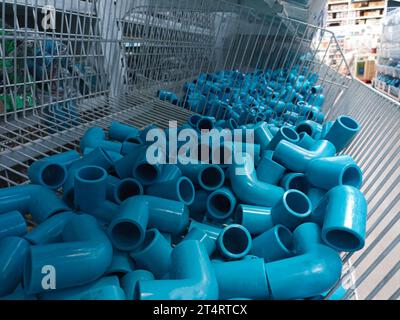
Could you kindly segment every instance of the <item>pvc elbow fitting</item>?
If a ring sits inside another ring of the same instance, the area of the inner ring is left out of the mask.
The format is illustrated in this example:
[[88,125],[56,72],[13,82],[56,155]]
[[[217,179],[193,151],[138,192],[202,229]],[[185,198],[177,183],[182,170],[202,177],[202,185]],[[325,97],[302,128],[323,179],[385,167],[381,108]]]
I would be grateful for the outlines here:
[[193,203],[195,196],[195,189],[191,180],[186,177],[181,177],[170,181],[154,184],[148,187],[146,191],[147,194],[181,202],[186,205],[190,205]]
[[27,225],[25,219],[19,211],[11,211],[11,212],[0,214],[0,239],[7,237],[13,236],[20,237],[24,236],[27,232]]
[[220,253],[224,258],[229,259],[240,259],[244,257],[249,253],[252,246],[252,240],[251,236],[249,232],[246,228],[241,225],[237,224],[231,224],[223,229],[220,233],[217,240],[217,247]]
[[34,221],[38,223],[42,222],[51,216],[57,213],[70,210],[59,197],[54,192],[42,186],[30,184],[32,185],[24,185],[0,189],[0,214],[16,210],[24,214],[30,213]]
[[266,231],[253,239],[253,242],[250,253],[258,257],[263,258],[267,262],[285,259],[293,255],[294,246],[293,241],[293,236],[290,230],[285,227],[281,225],[277,225],[274,227]]
[[140,155],[144,154],[146,151],[146,146],[141,144],[135,144],[131,149],[130,147],[130,152],[121,159],[115,162],[114,167],[115,170],[119,178],[123,179],[124,178],[128,178],[133,176],[133,169],[134,165],[137,161]]
[[271,208],[246,205],[241,204],[237,207],[235,215],[235,219],[238,223],[242,225],[253,235],[257,235],[262,233],[270,229],[274,226],[272,219],[271,212]]
[[240,164],[236,164],[230,168],[230,178],[233,191],[238,198],[246,204],[258,206],[271,207],[277,203],[282,198],[284,191],[282,188],[260,181],[257,176],[254,167],[253,159],[247,154],[242,154]]
[[220,221],[226,220],[228,218],[232,215],[235,209],[236,203],[236,198],[229,188],[224,187],[215,191],[208,196],[206,205],[207,209],[207,216],[212,219]]
[[87,147],[95,149],[95,148],[101,147],[105,150],[109,151],[113,151],[119,153],[121,152],[122,145],[118,142],[106,141],[105,133],[103,129],[99,127],[90,127],[86,132],[80,142],[80,146],[83,153]]
[[121,180],[111,175],[109,175],[107,179],[107,187],[106,196],[108,200],[113,202],[117,204],[120,204],[127,199],[134,196],[143,195],[144,191],[143,187],[140,182],[135,179],[131,178],[127,178]]
[[339,251],[353,252],[362,249],[365,243],[366,225],[367,203],[363,194],[356,187],[342,185],[331,189],[320,202],[317,207],[313,212],[311,220],[322,225],[322,238],[326,244]]
[[308,163],[305,174],[308,180],[313,186],[327,190],[329,190],[339,185],[349,185],[359,189],[362,184],[362,174],[361,170],[350,156],[344,155],[340,156],[314,159]]
[[217,165],[205,165],[204,167],[200,168],[198,175],[198,182],[201,188],[208,191],[213,191],[218,189],[222,187],[224,183],[225,179],[225,174],[221,167]]
[[66,166],[62,163],[58,163],[53,160],[42,159],[34,162],[28,169],[28,175],[32,183],[44,186],[50,189],[55,190],[59,189],[65,182],[67,177],[67,171]]
[[128,300],[138,300],[138,293],[137,286],[139,282],[140,281],[144,281],[155,280],[154,275],[150,272],[146,270],[136,270],[134,271],[129,273],[123,277],[121,278],[120,283],[121,281],[121,286],[123,289],[125,293],[127,301]]
[[305,149],[310,149],[314,146],[316,141],[308,134],[305,132],[301,132],[299,135],[300,139],[297,145]]
[[161,164],[152,164],[147,161],[146,156],[145,152],[141,154],[133,165],[132,172],[133,177],[137,179],[142,185],[146,186],[150,185],[154,183],[158,180],[162,173],[163,165]]
[[355,136],[360,130],[361,128],[357,121],[352,118],[348,116],[339,116],[336,120],[330,129],[326,134],[325,139],[332,142],[338,152],[339,152],[346,148]]
[[255,127],[254,128],[254,141],[255,143],[260,145],[263,151],[264,150],[265,150],[273,138],[274,136],[270,130],[267,122],[263,121],[258,123],[257,123]]
[[298,133],[293,129],[287,126],[282,126],[284,127],[279,128],[278,132],[276,133],[270,142],[267,146],[268,151],[269,150],[275,150],[280,141],[285,140],[283,141],[288,141],[293,143],[297,143],[300,139]]
[[322,130],[322,126],[319,124],[311,120],[307,120],[300,122],[296,127],[296,132],[299,134],[303,133],[303,132],[307,134],[312,138],[315,139],[321,134]]
[[269,156],[264,154],[264,156],[259,163],[256,170],[257,176],[260,181],[274,185],[277,185],[283,176],[286,170],[286,168],[285,168],[276,162],[272,160]]
[[189,213],[187,208],[183,203],[171,200],[164,199],[152,196],[138,196],[127,199],[123,202],[118,212],[113,218],[108,229],[109,236],[115,247],[122,251],[132,251],[139,247],[143,242],[145,238],[145,232],[148,227],[155,228],[162,232],[170,233],[175,235],[182,233],[189,223]]
[[208,234],[205,231],[195,227],[192,227],[184,238],[183,241],[190,240],[194,240],[198,241],[205,246],[206,249],[209,256],[211,256],[215,250],[216,248],[216,240],[214,239]]
[[14,292],[18,285],[21,281],[23,273],[23,267],[29,248],[29,243],[25,240],[21,238],[17,237],[6,237],[0,240],[0,297],[8,295]]
[[287,191],[293,189],[298,190],[306,194],[307,194],[308,191],[310,187],[310,184],[308,180],[306,175],[301,173],[289,173],[284,176],[283,177],[280,183],[281,186]]
[[195,191],[195,194],[193,202],[189,207],[190,215],[191,218],[198,220],[202,220],[206,212],[207,208],[207,200],[209,196],[210,193],[204,190],[200,189],[199,189]]
[[197,130],[200,132],[203,130],[211,130],[215,128],[215,122],[216,122],[214,117],[201,117],[203,118],[199,119],[196,125]]
[[288,169],[297,172],[305,172],[308,164],[312,159],[326,157],[330,157],[335,155],[336,151],[334,145],[330,142],[326,140],[321,140],[316,142],[314,146],[308,150],[301,147],[290,142],[286,141],[281,141],[276,148],[272,159],[279,163]]
[[218,298],[218,284],[210,261],[205,247],[197,241],[187,240],[189,241],[183,241],[174,248],[171,258],[171,272],[170,276],[171,280],[161,280],[139,281],[137,289],[140,300],[214,300]]
[[105,275],[110,276],[114,275],[119,276],[126,274],[135,270],[135,264],[127,252],[123,252],[118,250],[113,249],[113,255],[112,262]]
[[163,277],[169,270],[171,260],[171,256],[172,248],[168,242],[160,232],[156,229],[151,229],[146,232],[144,240],[140,248],[130,253],[130,255],[134,260],[139,268],[142,268],[150,271],[155,277],[159,279]]
[[109,130],[108,132],[110,139],[115,140],[120,142],[124,142],[129,136],[134,136],[134,135],[138,136],[140,131],[136,128],[132,126],[126,125],[119,122],[112,122],[110,126],[109,125]]
[[43,266],[50,265],[54,267],[57,273],[57,289],[62,289],[84,285],[93,281],[101,277],[108,269],[111,264],[113,251],[109,240],[106,235],[100,228],[96,219],[88,215],[74,215],[67,223],[63,231],[63,243],[31,246],[25,263],[23,284],[27,293],[32,294],[43,292],[42,281],[43,276],[42,271]]

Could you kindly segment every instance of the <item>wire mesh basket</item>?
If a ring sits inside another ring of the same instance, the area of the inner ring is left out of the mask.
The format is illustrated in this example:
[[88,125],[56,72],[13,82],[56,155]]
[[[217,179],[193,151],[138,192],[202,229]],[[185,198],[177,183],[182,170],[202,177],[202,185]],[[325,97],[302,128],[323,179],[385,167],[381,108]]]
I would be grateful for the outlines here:
[[275,15],[261,14],[253,9],[218,0],[127,1],[15,0],[3,1],[0,7],[0,68],[0,188],[28,182],[27,167],[37,159],[72,149],[79,149],[78,141],[88,127],[96,125],[106,128],[111,122],[116,120],[142,128],[151,123],[167,128],[169,119],[184,123],[190,114],[201,111],[191,108],[184,109],[158,99],[156,94],[159,89],[168,89],[180,92],[185,82],[194,80],[201,74],[208,74],[222,70],[253,72],[257,70],[285,70],[282,81],[288,82],[290,72],[295,69],[306,76],[317,74],[319,84],[323,85],[325,98],[324,112],[330,120],[343,113],[356,117],[363,125],[363,130],[357,139],[345,152],[353,156],[363,169],[365,178],[363,190],[369,203],[368,234],[366,247],[363,252],[343,257],[346,266],[342,281],[328,294],[328,298],[345,288],[339,298],[398,299],[400,290],[399,257],[399,171],[400,154],[398,125],[400,118],[398,105],[350,77],[341,76],[338,71],[348,67],[334,34],[327,30]]

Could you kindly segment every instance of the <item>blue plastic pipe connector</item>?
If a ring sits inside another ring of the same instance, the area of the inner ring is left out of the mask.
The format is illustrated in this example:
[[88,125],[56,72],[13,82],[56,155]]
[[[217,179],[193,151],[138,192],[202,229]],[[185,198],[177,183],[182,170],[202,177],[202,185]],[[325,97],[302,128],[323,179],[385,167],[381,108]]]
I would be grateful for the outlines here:
[[127,252],[124,252],[117,250],[114,249],[113,252],[112,262],[105,275],[109,276],[112,275],[122,276],[135,270],[135,264]]
[[362,249],[365,243],[366,227],[367,203],[364,196],[361,191],[354,187],[342,185],[331,189],[320,202],[317,207],[312,213],[311,220],[322,225],[322,239],[331,247],[339,251],[353,252]]
[[28,240],[31,244],[35,245],[62,242],[62,233],[65,226],[71,217],[72,217],[76,214],[69,211],[67,212],[63,212],[52,216],[48,219],[31,230],[24,238]]
[[262,233],[272,228],[274,224],[272,220],[271,209],[272,208],[255,206],[241,204],[237,206],[235,214],[235,219],[238,223],[242,225],[253,235],[257,235]]
[[311,120],[304,120],[306,121],[302,121],[296,125],[296,132],[299,133],[299,134],[304,132],[304,133],[308,134],[311,138],[315,139],[319,138],[320,135],[322,131],[322,126],[319,124]]
[[301,224],[307,221],[311,214],[312,210],[312,206],[310,201],[306,195],[302,192],[297,190],[287,190],[284,194],[280,200],[275,205],[272,209],[271,213],[274,224],[280,224],[292,230]]
[[105,132],[102,128],[98,127],[90,127],[85,133],[80,142],[80,147],[83,153],[87,147],[92,148],[102,147],[105,150],[120,153],[122,146],[120,142],[115,142],[106,140]]
[[113,218],[108,229],[110,238],[116,248],[123,251],[132,251],[136,249],[141,245],[145,238],[145,232],[148,227],[157,229],[162,232],[170,233],[175,235],[182,233],[189,223],[189,212],[187,208],[183,203],[171,200],[150,196],[137,196],[128,199],[123,202],[118,212]]
[[257,176],[260,181],[274,185],[277,185],[283,176],[286,170],[286,168],[274,161],[268,156],[270,155],[264,155],[264,156],[258,164],[256,171]]
[[308,181],[315,187],[329,190],[339,185],[349,185],[359,189],[362,184],[362,174],[361,170],[350,156],[346,155],[340,155],[342,156],[320,158],[311,160],[307,166],[305,173]]
[[253,129],[254,129],[254,141],[255,143],[260,145],[263,151],[264,150],[265,150],[273,138],[274,136],[270,130],[267,122],[263,121],[258,123],[257,123]]
[[272,299],[279,300],[302,299],[312,297],[320,294],[332,288],[340,278],[341,274],[342,262],[338,252],[326,246],[319,244],[320,240],[317,239],[316,242],[311,241],[315,236],[315,227],[311,224],[305,223],[298,227],[293,234],[296,251],[296,256],[281,260],[265,263],[266,272]]
[[210,257],[213,254],[216,249],[216,240],[211,237],[204,231],[198,228],[194,227],[192,227],[189,231],[184,238],[184,240],[194,240],[198,241],[204,245]]
[[62,164],[68,169],[72,164],[74,162],[80,159],[80,155],[77,151],[73,150],[63,152],[55,155],[44,158],[41,160],[50,161],[56,163]]
[[164,165],[158,163],[154,164],[149,163],[146,157],[146,151],[145,153],[140,154],[136,161],[133,165],[132,170],[132,176],[138,180],[143,186],[147,186],[152,184],[156,182],[159,178],[161,176]]
[[288,141],[281,141],[276,148],[272,159],[279,163],[288,169],[297,172],[305,172],[308,164],[312,159],[324,157],[330,157],[335,155],[336,151],[334,145],[330,142],[326,140],[320,140],[315,143],[313,147],[308,150],[301,147]]
[[231,183],[233,191],[238,199],[239,199],[244,203],[258,206],[271,207],[277,203],[283,196],[284,190],[280,187],[260,181],[256,174],[252,157],[246,153],[240,155],[240,161],[232,166],[229,170]]
[[22,279],[24,262],[28,254],[29,247],[29,243],[25,240],[21,238],[17,237],[6,237],[0,240],[0,297],[2,297],[13,293]]
[[229,259],[240,259],[244,257],[249,253],[252,246],[252,239],[250,233],[244,226],[237,224],[231,224],[223,229],[220,233],[217,239],[217,247],[220,253],[224,258]]
[[306,194],[307,194],[308,191],[310,187],[310,184],[308,180],[306,175],[302,173],[295,173],[291,172],[283,176],[282,181],[281,179],[280,185],[287,191],[293,189],[298,190]]
[[143,195],[144,193],[144,189],[142,185],[138,180],[131,178],[121,179],[121,180],[110,175],[109,174],[107,182],[107,198],[111,201],[116,202],[114,203],[120,204],[127,199],[134,196]]
[[211,239],[216,240],[221,232],[222,230],[223,229],[219,226],[214,225],[209,223],[203,223],[192,220],[190,223],[189,227],[189,231],[195,228],[200,230],[206,233]]
[[50,189],[55,190],[59,189],[65,182],[67,177],[67,170],[66,166],[62,163],[58,163],[53,160],[38,160],[31,165],[28,170],[28,175],[32,183],[44,186]]
[[338,152],[339,152],[346,148],[355,136],[360,130],[361,128],[357,121],[352,118],[348,116],[339,116],[328,132],[324,138],[329,141],[332,142]]
[[179,178],[165,182],[157,183],[150,186],[146,189],[146,194],[160,197],[161,198],[173,200],[181,202],[186,205],[190,205],[193,203],[195,196],[195,189],[192,182],[189,178],[185,177],[179,177]]
[[31,185],[24,185],[0,189],[0,214],[16,210],[24,214],[30,213],[34,221],[38,223],[42,222],[51,216],[57,213],[70,210],[69,209],[66,204],[52,191],[42,186],[30,184]]
[[305,132],[300,132],[302,133],[299,133],[300,140],[298,141],[297,145],[305,149],[310,149],[314,146],[316,141],[310,135]]
[[199,119],[196,125],[197,130],[200,132],[203,130],[211,130],[215,128],[215,125],[216,121],[214,117],[201,117],[203,118]]
[[18,211],[11,211],[11,212],[0,214],[0,239],[11,236],[22,237],[27,233],[27,225],[25,220],[22,214]]
[[281,225],[277,225],[254,238],[252,246],[250,253],[263,259],[268,262],[285,259],[293,255],[294,246],[293,241],[293,236],[291,231],[285,227]]
[[223,187],[213,192],[208,196],[206,205],[207,209],[207,216],[212,219],[219,221],[225,220],[231,216],[234,212],[236,205],[236,200],[235,196],[229,188]]
[[137,266],[142,269],[149,270],[158,279],[162,278],[169,270],[170,266],[171,260],[172,247],[161,233],[156,229],[150,229],[145,233],[145,238],[141,246],[137,249],[130,253],[130,255],[135,261]]
[[213,300],[218,299],[218,285],[213,268],[209,259],[206,248],[198,241],[189,240],[183,241],[174,248],[171,258],[170,280],[159,280],[139,281],[137,289],[141,300]]
[[298,143],[299,139],[300,139],[298,134],[293,128],[286,126],[282,126],[278,131],[267,146],[267,149],[271,150],[275,150],[280,141],[285,140],[283,141],[288,141],[294,143]]
[[107,236],[100,228],[96,219],[88,215],[74,215],[68,222],[63,231],[63,243],[59,243],[31,246],[25,263],[23,284],[27,293],[32,294],[44,292],[45,290],[42,285],[43,274],[42,271],[43,266],[53,266],[56,271],[56,283],[57,289],[64,289],[87,284],[100,278],[108,269],[111,264],[113,252],[111,244]]
[[212,263],[213,268],[217,279],[219,291],[219,299],[223,300],[236,298],[257,299],[269,299],[269,290],[266,275],[265,264],[263,259],[244,259],[242,260],[218,263]]
[[[123,155],[120,153],[113,151],[104,150],[107,154],[107,155],[111,160],[114,165],[115,163],[123,158]],[[83,153],[83,157],[85,157],[96,149],[88,147],[87,147]]]
[[225,181],[225,173],[220,166],[211,164],[209,165],[205,165],[204,167],[200,168],[198,175],[198,182],[201,188],[208,191],[213,191],[218,189],[222,187]]
[[133,169],[134,165],[137,161],[140,155],[145,154],[146,150],[146,146],[141,144],[135,144],[133,148],[130,149],[129,153],[119,160],[114,163],[114,168],[119,178],[123,179],[124,178],[128,178],[133,176]]
[[124,142],[130,135],[139,135],[139,129],[135,128],[135,127],[123,124],[119,122],[112,122],[110,126],[109,127],[109,132],[108,130],[109,137],[111,140],[115,140],[120,142]]
[[189,125],[193,128],[197,128],[198,121],[199,122],[202,118],[202,116],[198,114],[193,114],[193,115],[189,117],[188,122]]
[[193,203],[189,206],[190,216],[192,219],[201,220],[204,216],[206,212],[207,208],[207,200],[210,194],[210,192],[201,189],[197,189],[195,192]]
[[129,273],[122,277],[120,281],[122,287],[125,293],[127,301],[128,300],[138,300],[137,284],[141,281],[146,281],[153,280],[155,279],[153,274],[149,271],[145,270],[136,270],[134,271]]

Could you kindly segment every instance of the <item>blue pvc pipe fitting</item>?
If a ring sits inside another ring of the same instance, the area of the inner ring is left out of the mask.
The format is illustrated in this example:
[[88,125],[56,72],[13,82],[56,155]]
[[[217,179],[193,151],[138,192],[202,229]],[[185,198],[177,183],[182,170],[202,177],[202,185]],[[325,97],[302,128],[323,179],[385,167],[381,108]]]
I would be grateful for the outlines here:
[[0,189],[0,214],[16,210],[24,214],[30,213],[34,221],[38,223],[42,222],[51,216],[57,213],[70,210],[61,199],[60,200],[54,192],[42,186],[36,185],[22,185],[13,187]]
[[129,254],[134,260],[139,268],[144,269],[151,271],[154,276],[158,279],[162,278],[169,270],[171,261],[171,256],[172,248],[168,242],[160,232],[156,229],[151,229],[146,232],[144,241],[140,247],[136,250],[135,250]]
[[135,270],[135,264],[127,252],[124,252],[117,250],[114,249],[113,252],[112,262],[105,275],[116,275],[120,277],[131,272]]
[[115,140],[120,142],[124,142],[127,138],[128,136],[133,135],[139,135],[139,129],[135,128],[135,127],[123,124],[119,122],[112,122],[109,128],[108,134],[110,139]]
[[120,281],[121,282],[121,286],[123,289],[125,293],[127,301],[128,300],[138,300],[137,285],[140,281],[146,281],[153,280],[155,279],[153,274],[149,271],[145,270],[136,270],[134,271],[129,273],[122,277]]
[[332,142],[338,152],[339,152],[346,148],[355,136],[360,130],[361,128],[357,121],[352,118],[348,116],[339,116],[335,122],[327,133],[324,139],[328,140],[328,141]]
[[308,150],[301,147],[290,142],[286,141],[281,141],[276,148],[272,159],[279,163],[288,169],[297,172],[305,172],[308,164],[311,160],[317,158],[334,156],[336,152],[334,145],[330,142],[326,140],[321,140],[316,142],[314,146]]
[[67,170],[65,165],[61,163],[58,163],[53,160],[43,160],[45,159],[36,161],[29,167],[28,171],[28,175],[32,183],[44,186],[50,189],[55,190],[59,189],[65,182],[67,177]]
[[277,204],[273,207],[271,213],[274,224],[280,224],[292,230],[293,230],[299,225],[307,221],[311,214],[312,210],[312,206],[310,201],[306,195],[302,192],[297,190],[287,190]]
[[11,236],[22,237],[27,233],[27,225],[25,220],[22,214],[18,211],[11,211],[11,212],[0,214],[0,239]]
[[[137,180],[132,178],[128,178],[119,180],[120,179],[110,176],[109,176],[107,188],[107,198],[111,201],[116,202],[114,203],[120,204],[127,199],[134,196],[143,195],[144,193],[144,189],[141,183]],[[110,181],[111,179],[116,184],[111,184]]]
[[254,167],[253,159],[247,154],[241,154],[239,163],[234,164],[229,170],[231,183],[233,191],[237,197],[239,199],[244,203],[258,206],[271,207],[277,203],[282,198],[284,191],[282,188],[260,181],[257,176]]
[[204,245],[210,257],[213,254],[216,249],[216,240],[211,237],[204,231],[198,228],[194,227],[192,227],[184,238],[184,241],[189,240],[194,240],[198,241]]
[[0,240],[0,297],[8,295],[14,292],[20,282],[21,282],[23,274],[23,268],[24,262],[27,256],[29,248],[29,243],[25,240],[21,238],[17,237],[7,237]]
[[300,139],[298,133],[293,129],[287,126],[282,126],[278,131],[267,146],[267,149],[271,150],[275,150],[280,141],[285,140],[283,141],[288,141],[292,143],[298,143],[299,139]]
[[206,233],[211,239],[216,240],[221,232],[222,230],[223,229],[219,226],[214,225],[207,223],[203,223],[192,220],[190,223],[189,227],[189,231],[195,228],[200,230]]
[[170,280],[159,280],[139,281],[137,289],[140,300],[213,300],[218,299],[218,285],[216,277],[205,247],[198,241],[189,240],[183,241],[174,248],[171,258],[171,265]]
[[287,173],[282,179],[280,183],[281,186],[287,191],[293,189],[298,190],[306,194],[307,194],[308,191],[310,187],[310,185],[305,174],[299,173]]
[[83,153],[87,147],[92,148],[102,147],[105,150],[109,151],[113,151],[119,153],[121,152],[122,144],[118,142],[106,141],[105,133],[103,129],[99,127],[92,127],[87,130],[82,138],[81,137],[80,146]]
[[229,259],[240,259],[244,257],[249,253],[252,246],[252,239],[250,233],[246,228],[241,225],[237,224],[231,224],[223,229],[220,233],[217,239],[217,247],[220,253],[224,258]]
[[251,234],[256,235],[260,234],[270,229],[274,226],[272,219],[271,212],[271,208],[254,206],[241,204],[237,208],[235,214],[235,220],[240,224],[244,226]]
[[264,150],[265,150],[273,138],[274,136],[270,130],[267,122],[262,121],[262,122],[257,123],[254,128],[254,141],[255,143],[260,145],[263,151]]
[[65,226],[71,217],[75,215],[73,212],[63,212],[52,216],[48,219],[31,230],[24,238],[34,245],[62,242],[62,233]]
[[68,169],[71,165],[74,162],[80,159],[80,156],[78,152],[74,150],[70,150],[70,151],[63,152],[55,155],[44,158],[41,160],[50,161],[56,163],[62,164]]
[[60,243],[31,246],[24,266],[23,283],[25,290],[29,295],[46,291],[42,286],[43,275],[42,270],[43,266],[49,265],[54,267],[56,271],[56,283],[57,289],[61,289],[84,285],[100,278],[108,269],[112,261],[112,247],[108,238],[105,233],[101,230],[96,219],[88,215],[76,215],[70,218],[63,231],[63,239],[64,243]]
[[230,189],[223,187],[213,192],[208,196],[206,205],[207,211],[207,216],[212,219],[219,221],[223,221],[230,217],[233,213],[235,209],[236,203],[236,199],[234,195]]
[[115,162],[114,167],[115,171],[120,178],[128,178],[133,176],[133,168],[139,157],[146,152],[146,145],[136,144],[133,146],[135,147],[130,150],[129,154],[126,155],[121,159]]
[[203,130],[211,130],[215,128],[215,122],[216,122],[214,117],[202,117],[197,123],[196,127],[199,132],[200,132]]
[[[107,155],[111,160],[114,165],[115,163],[123,158],[123,155],[120,153],[113,151],[104,150],[107,154]],[[86,147],[83,153],[83,157],[85,157],[96,149],[88,147]]]
[[263,182],[268,183],[276,186],[283,176],[286,170],[286,168],[285,168],[270,158],[269,155],[264,155],[264,156],[258,164],[256,171],[258,179]]
[[263,258],[267,262],[285,259],[293,255],[294,246],[293,241],[293,236],[291,231],[285,227],[281,225],[277,225],[272,228],[266,231],[253,239],[252,247],[250,253],[258,257]]
[[217,263],[213,263],[212,266],[214,270],[218,284],[219,292],[219,299],[224,300],[239,297],[249,299],[269,299],[269,292],[268,283],[266,277],[265,262],[261,259],[242,259],[244,260]]
[[161,197],[161,198],[173,200],[181,202],[186,205],[190,205],[193,203],[195,196],[195,189],[192,182],[189,178],[185,177],[179,177],[179,178],[165,182],[157,183],[150,186],[146,189],[146,194]]
[[153,184],[160,177],[162,173],[163,165],[158,163],[154,164],[149,163],[146,158],[146,153],[140,154],[137,160],[134,164],[132,168],[132,176],[138,180],[142,185],[147,186]]
[[193,115],[189,117],[188,122],[189,125],[193,128],[197,128],[198,121],[199,122],[202,118],[202,116],[198,114],[193,114]]
[[132,251],[136,249],[141,245],[145,238],[145,232],[148,227],[156,228],[163,232],[174,234],[178,234],[182,233],[189,223],[189,213],[187,208],[183,203],[171,200],[150,196],[137,196],[128,199],[123,202],[118,212],[113,218],[108,229],[110,238],[116,248],[123,251]]
[[316,222],[322,225],[322,237],[326,244],[339,251],[353,252],[362,249],[365,242],[366,226],[367,204],[364,196],[361,191],[351,186],[346,186],[342,185],[331,189],[320,202],[317,207],[313,212],[311,220]]
[[213,191],[218,189],[222,187],[225,181],[225,173],[220,166],[210,164],[212,165],[205,165],[204,167],[200,168],[198,175],[198,182],[201,188],[208,191]]
[[301,132],[299,135],[300,139],[297,145],[305,149],[309,149],[313,147],[314,146],[316,141],[308,134],[305,132]]
[[189,207],[190,215],[191,218],[198,220],[202,220],[206,212],[207,208],[207,200],[210,194],[211,193],[201,189],[195,190],[195,194],[193,202]]
[[311,120],[306,120],[297,124],[296,128],[296,132],[300,134],[301,133],[303,132],[308,134],[310,137],[315,139],[321,134],[322,130],[322,126],[319,124]]
[[310,184],[318,188],[329,190],[339,185],[349,185],[359,189],[362,184],[362,174],[361,170],[350,156],[343,155],[341,156],[320,158],[311,160],[307,166],[305,174]]

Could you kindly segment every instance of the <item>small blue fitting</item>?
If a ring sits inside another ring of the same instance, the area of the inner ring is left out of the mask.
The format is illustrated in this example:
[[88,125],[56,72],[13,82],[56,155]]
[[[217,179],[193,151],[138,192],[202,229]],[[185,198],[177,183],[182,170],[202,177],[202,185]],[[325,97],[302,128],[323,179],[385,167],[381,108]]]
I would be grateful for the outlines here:
[[108,130],[109,137],[111,140],[115,140],[120,142],[124,142],[129,136],[134,135],[139,135],[139,129],[135,128],[135,127],[123,124],[119,122],[112,122],[110,126],[109,127],[109,132]]
[[25,290],[28,294],[34,294],[46,291],[42,285],[43,276],[42,271],[43,266],[47,265],[55,267],[56,272],[56,283],[57,289],[61,289],[84,285],[100,278],[108,269],[112,261],[112,247],[108,238],[105,233],[101,230],[96,219],[88,215],[74,215],[68,222],[63,231],[63,243],[31,246],[28,256],[25,262],[23,283]]
[[72,164],[74,162],[80,159],[80,156],[78,152],[74,150],[64,152],[44,158],[41,160],[50,161],[56,163],[62,164],[68,169]]
[[301,132],[299,135],[300,139],[297,145],[305,149],[310,149],[314,146],[316,141],[309,135],[305,132]]
[[134,271],[129,273],[122,277],[120,281],[121,282],[121,286],[123,289],[125,293],[127,301],[128,300],[138,300],[137,285],[140,281],[146,281],[153,280],[155,279],[153,274],[149,271],[145,270],[136,270]]
[[221,167],[217,165],[211,165],[206,165],[200,169],[200,170],[198,174],[198,182],[201,188],[208,191],[213,191],[218,189],[222,187],[225,181],[225,174]]
[[141,246],[137,249],[130,253],[130,255],[134,260],[139,268],[145,269],[151,271],[157,279],[161,278],[168,272],[170,267],[171,257],[172,248],[168,242],[160,232],[156,229],[151,229],[146,232],[144,241]]
[[262,121],[262,122],[257,123],[254,128],[254,141],[255,143],[260,145],[263,151],[264,150],[265,150],[273,138],[274,136],[270,130],[267,122]]
[[119,178],[123,179],[124,178],[128,178],[133,176],[133,167],[134,165],[137,161],[140,155],[145,154],[146,150],[146,146],[141,144],[136,144],[133,146],[135,147],[130,150],[129,154],[125,155],[122,159],[119,160],[114,163],[114,168]]
[[184,238],[184,241],[189,240],[194,240],[198,241],[204,245],[210,257],[213,254],[216,249],[216,240],[211,237],[204,231],[198,228],[194,227],[192,227]]
[[268,154],[264,155],[260,162],[259,162],[256,170],[257,176],[260,181],[274,185],[277,185],[283,176],[286,170],[286,168],[285,168],[276,162],[272,160]]
[[298,133],[293,129],[287,126],[285,126],[280,128],[271,141],[267,146],[267,149],[271,150],[275,150],[280,141],[284,140],[293,143],[298,143],[299,139],[300,139]]
[[122,276],[131,272],[135,270],[135,265],[133,261],[127,252],[120,251],[114,249],[113,252],[112,262],[105,275],[109,276],[112,275]]
[[202,220],[206,212],[207,208],[207,200],[210,194],[211,193],[204,190],[199,189],[195,191],[195,194],[193,203],[189,206],[190,215],[191,219]]
[[200,230],[207,234],[211,239],[216,240],[221,232],[222,230],[222,228],[218,226],[207,223],[203,223],[192,220],[190,223],[189,227],[189,231],[195,228]]
[[300,122],[296,127],[296,132],[299,134],[303,132],[308,134],[311,138],[315,139],[321,134],[322,130],[322,126],[319,124],[311,120],[307,120]]
[[11,211],[11,212],[0,214],[0,239],[7,237],[13,236],[20,237],[24,236],[27,232],[27,225],[25,220],[22,214],[18,211]]
[[224,258],[229,259],[240,259],[244,257],[249,253],[252,246],[252,239],[250,233],[246,228],[241,225],[237,224],[231,224],[223,229],[220,233],[217,240],[217,247],[220,253]]
[[304,193],[297,190],[287,190],[284,194],[278,203],[273,207],[271,212],[273,221],[275,225],[280,224],[292,230],[293,230],[299,225],[307,221],[311,214],[312,210],[312,206],[310,201]]
[[120,204],[127,199],[134,196],[143,195],[144,193],[144,189],[142,185],[138,180],[131,178],[121,179],[121,180],[113,176],[109,175],[107,181],[107,199],[117,204]]
[[[110,151],[106,150],[104,151],[108,154],[107,155],[111,160],[114,165],[115,163],[123,158],[123,155],[114,151]],[[88,147],[84,149],[83,156],[84,157],[85,157],[96,149]]]
[[329,190],[339,185],[349,185],[359,189],[362,184],[362,174],[361,170],[350,156],[344,155],[340,156],[320,158],[311,160],[308,164],[305,173],[307,178],[311,185],[318,188]]
[[360,130],[361,128],[357,121],[352,118],[348,116],[339,116],[335,122],[327,133],[324,139],[328,140],[328,141],[332,142],[338,152],[339,152],[346,148],[355,136]]
[[61,163],[58,163],[53,160],[44,159],[36,161],[29,167],[28,171],[28,175],[32,183],[44,186],[50,189],[55,190],[59,189],[63,185],[66,180],[67,176],[67,170],[65,165]]
[[260,234],[270,229],[274,226],[272,219],[271,212],[271,208],[266,207],[262,207],[240,204],[237,208],[235,214],[235,220],[240,224],[247,228],[250,233],[254,235]]
[[24,262],[28,254],[29,247],[29,243],[25,240],[21,238],[17,237],[7,237],[0,240],[0,284],[0,297],[6,296],[14,292],[18,285],[21,281],[23,276],[23,270]]
[[191,127],[195,129],[196,128],[197,128],[198,121],[199,122],[202,118],[202,116],[198,114],[193,114],[193,115],[189,117],[188,122],[188,123]]
[[202,117],[197,123],[196,127],[199,132],[200,132],[203,130],[211,130],[215,128],[215,123],[216,121],[214,117]]
[[164,182],[154,184],[150,186],[146,189],[146,194],[156,196],[166,199],[178,201],[183,203],[186,205],[190,205],[193,203],[195,196],[195,189],[191,180],[186,177],[179,177],[179,178],[172,180]]
[[294,246],[293,241],[293,236],[291,231],[285,227],[281,225],[277,225],[272,228],[266,231],[253,239],[252,247],[250,252],[251,254],[264,259],[266,262],[270,262],[278,260],[285,259],[293,255]]
[[158,180],[162,173],[163,165],[158,163],[154,164],[149,163],[146,157],[146,153],[142,153],[137,159],[132,168],[132,176],[138,180],[142,185],[147,186],[152,184]]
[[287,191],[293,189],[298,190],[306,194],[307,194],[308,191],[310,187],[310,185],[305,174],[299,173],[287,173],[282,179],[280,183],[281,186]]
[[218,285],[216,277],[205,247],[198,241],[189,240],[183,241],[174,248],[171,258],[171,272],[170,276],[171,280],[158,280],[140,281],[137,288],[140,300],[214,300],[218,298]]
[[317,207],[312,213],[311,220],[322,225],[322,237],[325,243],[339,251],[353,252],[362,249],[365,243],[366,225],[367,203],[363,194],[355,187],[342,185],[331,189],[320,202]]
[[325,138],[327,134],[330,130],[334,124],[336,122],[332,121],[327,121],[323,124],[322,129],[320,134],[320,138],[318,139],[325,139]]
[[80,142],[80,148],[83,153],[87,147],[92,148],[102,147],[105,150],[109,151],[113,151],[119,153],[121,152],[122,144],[118,142],[107,141],[105,138],[105,133],[103,129],[99,127],[90,127],[86,132],[82,138]]
[[207,216],[212,219],[219,221],[225,220],[230,217],[233,213],[235,209],[236,203],[236,199],[234,195],[230,189],[224,187],[215,191],[210,194],[207,200]]

